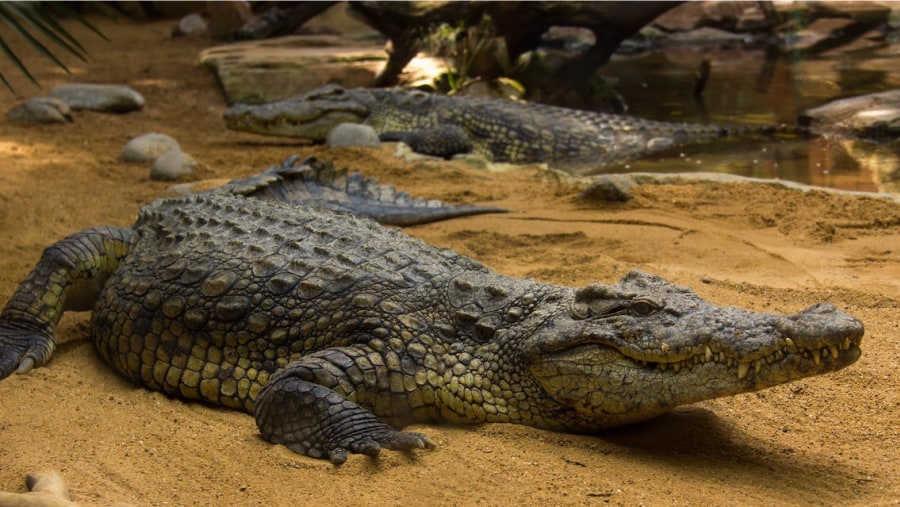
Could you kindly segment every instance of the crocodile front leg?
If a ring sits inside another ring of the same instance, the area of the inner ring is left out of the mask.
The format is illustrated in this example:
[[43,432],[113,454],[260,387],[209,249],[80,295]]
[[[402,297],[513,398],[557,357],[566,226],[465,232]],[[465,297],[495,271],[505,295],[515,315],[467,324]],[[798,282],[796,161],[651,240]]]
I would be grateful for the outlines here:
[[130,229],[111,227],[99,227],[81,231],[65,238],[47,248],[36,266],[17,289],[0,315],[0,380],[13,372],[24,373],[47,362],[55,349],[55,330],[61,316],[66,310],[85,311],[92,308],[99,292],[130,249],[134,234]]
[[430,449],[435,445],[427,436],[419,433],[398,431],[351,398],[375,400],[374,406],[390,413],[380,415],[398,418],[409,415],[403,401],[391,403],[390,398],[402,398],[408,393],[395,391],[404,387],[391,384],[389,367],[377,359],[378,355],[365,346],[330,348],[313,354],[289,364],[271,377],[256,400],[255,417],[262,435],[270,442],[284,445],[295,452],[315,458],[328,458],[334,464],[343,464],[350,453],[376,455],[383,449],[399,450]]
[[472,142],[464,129],[454,124],[446,124],[434,128],[415,131],[388,131],[380,134],[379,140],[389,142],[402,142],[406,144],[417,153],[449,159],[455,155],[472,152],[473,148]]

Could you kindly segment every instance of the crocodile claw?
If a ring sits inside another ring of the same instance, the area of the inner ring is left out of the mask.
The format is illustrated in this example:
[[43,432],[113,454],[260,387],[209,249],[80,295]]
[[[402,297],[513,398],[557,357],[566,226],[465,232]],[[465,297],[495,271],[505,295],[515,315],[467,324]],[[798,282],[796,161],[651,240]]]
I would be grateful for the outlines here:
[[25,357],[20,363],[16,371],[17,374],[23,374],[28,373],[34,368],[35,364],[33,357]]
[[333,448],[329,453],[329,459],[333,465],[341,465],[347,461],[349,454],[359,454],[373,456],[379,455],[382,449],[401,451],[407,451],[417,449],[434,449],[437,445],[428,437],[418,432],[404,432],[392,430],[376,437],[369,437]]
[[14,373],[22,374],[30,372],[36,366],[42,365],[47,362],[52,354],[54,347],[53,342],[38,333],[10,326],[6,323],[0,323],[0,380]]

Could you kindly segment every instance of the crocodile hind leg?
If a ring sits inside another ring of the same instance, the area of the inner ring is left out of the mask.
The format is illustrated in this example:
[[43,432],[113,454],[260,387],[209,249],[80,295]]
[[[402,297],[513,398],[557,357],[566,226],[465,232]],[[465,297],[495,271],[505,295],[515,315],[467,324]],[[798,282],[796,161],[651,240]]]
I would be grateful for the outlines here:
[[[270,442],[284,445],[295,452],[315,458],[328,458],[333,464],[343,464],[350,454],[376,455],[383,449],[399,450],[430,449],[435,445],[427,436],[419,433],[398,431],[352,399],[371,405],[385,416],[396,418],[409,415],[408,394],[404,391],[394,392],[387,381],[392,373],[379,360],[371,361],[373,354],[362,346],[326,349],[289,364],[270,378],[256,400],[255,415],[261,433]],[[394,389],[405,389],[400,385]]]
[[134,233],[129,229],[113,227],[100,227],[81,231],[65,238],[47,248],[36,266],[19,286],[0,315],[0,380],[13,372],[26,373],[35,366],[46,364],[54,350],[56,325],[64,311],[86,311],[92,308],[100,290],[129,250]]

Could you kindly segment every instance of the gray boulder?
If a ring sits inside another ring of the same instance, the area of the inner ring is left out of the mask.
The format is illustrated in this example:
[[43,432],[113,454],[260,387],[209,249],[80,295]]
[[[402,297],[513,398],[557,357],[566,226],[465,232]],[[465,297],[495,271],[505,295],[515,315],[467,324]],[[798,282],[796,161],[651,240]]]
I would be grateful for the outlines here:
[[159,156],[155,161],[151,169],[150,176],[152,180],[161,181],[172,181],[184,177],[192,176],[196,162],[191,156],[184,153],[179,149],[172,149]]
[[111,113],[125,113],[142,109],[145,103],[144,99],[141,94],[129,87],[120,85],[82,84],[65,84],[57,87],[50,91],[50,96],[65,101],[73,110],[88,110]]
[[349,123],[343,123],[334,127],[326,136],[326,144],[331,148],[337,147],[356,146],[376,147],[380,146],[380,142],[379,137],[372,127],[365,125]]
[[897,140],[900,136],[900,88],[883,92],[836,100],[815,108],[807,110],[798,117],[798,123],[815,131],[833,135],[879,139]]
[[33,97],[11,108],[7,113],[7,117],[11,122],[26,125],[60,123],[71,123],[73,120],[70,107],[67,103],[59,99],[51,97]]
[[121,157],[123,161],[140,163],[153,161],[165,153],[172,150],[182,151],[177,141],[170,136],[158,133],[148,133],[130,140],[123,148],[121,153]]

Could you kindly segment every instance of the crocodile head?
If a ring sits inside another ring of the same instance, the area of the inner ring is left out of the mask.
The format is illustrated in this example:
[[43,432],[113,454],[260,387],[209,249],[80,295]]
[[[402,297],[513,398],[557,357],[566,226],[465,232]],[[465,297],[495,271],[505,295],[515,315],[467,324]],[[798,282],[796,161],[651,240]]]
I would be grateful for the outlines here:
[[305,138],[320,142],[324,140],[331,129],[342,123],[363,123],[370,113],[369,102],[365,90],[359,89],[348,90],[336,85],[328,85],[301,96],[266,104],[256,105],[236,104],[225,111],[224,116],[228,129],[266,135]]
[[543,418],[567,431],[590,431],[651,418],[683,404],[729,395],[754,391],[843,368],[859,359],[863,323],[828,304],[819,304],[787,316],[712,305],[687,288],[675,286],[660,278],[634,270],[615,285],[592,285],[563,295],[555,306],[556,317],[542,319],[543,325],[524,340],[520,360],[540,387],[546,411]]

